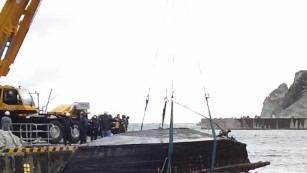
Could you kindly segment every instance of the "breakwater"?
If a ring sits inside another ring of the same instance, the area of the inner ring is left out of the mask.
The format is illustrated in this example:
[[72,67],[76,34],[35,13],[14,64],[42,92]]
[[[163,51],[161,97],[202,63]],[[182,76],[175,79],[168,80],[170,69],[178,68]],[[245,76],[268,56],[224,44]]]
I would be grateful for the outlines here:
[[[298,130],[306,130],[307,128],[307,118],[219,118],[220,119],[216,118],[213,119],[215,126],[216,129],[219,129],[219,127],[223,129],[242,130],[262,130],[277,129]],[[211,128],[210,123],[208,119],[201,119],[201,127],[202,129],[206,129]]]

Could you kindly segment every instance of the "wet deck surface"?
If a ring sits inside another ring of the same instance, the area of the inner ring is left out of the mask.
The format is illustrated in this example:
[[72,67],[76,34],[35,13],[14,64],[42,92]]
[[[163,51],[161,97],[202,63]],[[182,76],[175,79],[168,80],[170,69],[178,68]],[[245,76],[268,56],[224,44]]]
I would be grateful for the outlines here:
[[[101,146],[110,145],[141,144],[145,144],[164,143],[168,143],[169,141],[169,130],[167,129],[162,130],[160,129],[153,129],[155,130],[151,130],[137,131],[119,134],[114,135],[110,137],[101,138],[96,140],[89,143],[88,142],[88,146]],[[202,141],[211,140],[213,139],[212,135],[205,133],[200,132],[196,130],[181,128],[177,129],[174,129],[173,141],[174,143],[181,142]]]

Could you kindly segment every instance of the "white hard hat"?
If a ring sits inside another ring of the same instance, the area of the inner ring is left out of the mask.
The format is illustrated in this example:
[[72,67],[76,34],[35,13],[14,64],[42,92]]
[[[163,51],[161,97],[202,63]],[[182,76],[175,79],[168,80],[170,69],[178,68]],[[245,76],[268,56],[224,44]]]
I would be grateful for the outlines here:
[[8,116],[10,115],[10,112],[9,111],[5,111],[5,115]]
[[70,116],[70,112],[69,114],[68,112],[64,115],[69,116]]

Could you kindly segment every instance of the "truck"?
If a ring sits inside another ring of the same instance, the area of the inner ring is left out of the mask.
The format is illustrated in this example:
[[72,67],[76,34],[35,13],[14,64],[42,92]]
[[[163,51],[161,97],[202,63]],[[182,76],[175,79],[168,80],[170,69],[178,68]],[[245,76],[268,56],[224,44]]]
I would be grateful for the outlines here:
[[[59,117],[64,115],[65,112],[70,112],[73,117],[75,127],[72,131],[72,142],[75,143],[79,141],[79,134],[77,116],[76,116],[78,112],[83,111],[87,112],[89,108],[89,103],[82,102],[64,106],[60,106],[54,110],[46,113],[41,113],[36,106],[31,94],[27,89],[20,86],[0,85],[0,118],[3,116],[5,111],[10,111],[10,116],[12,120],[14,129],[14,134],[22,138],[26,136],[31,136],[30,140],[40,138],[48,138],[48,141],[53,144],[57,144],[61,141],[63,133],[62,129],[62,125]],[[4,5],[1,11],[0,16],[0,77],[6,77],[10,70],[10,65],[12,65],[25,38],[37,11],[42,0],[7,0]],[[29,130],[27,125],[31,125]],[[61,107],[66,109],[60,109]]]
[[[80,113],[83,112],[87,119],[88,117],[90,107],[90,103],[88,102],[75,102],[71,104],[61,104],[56,107],[53,109],[47,112],[47,117],[56,116],[65,116],[66,113],[69,113],[72,119],[72,120],[74,127],[72,130],[71,137],[72,143],[77,143],[79,140],[80,135],[79,130],[79,123]],[[63,134],[62,130],[58,128],[59,126],[57,126],[53,128],[52,137],[53,139],[57,138],[58,140],[63,138]],[[55,124],[56,123],[59,125],[58,122],[54,121],[51,123]]]

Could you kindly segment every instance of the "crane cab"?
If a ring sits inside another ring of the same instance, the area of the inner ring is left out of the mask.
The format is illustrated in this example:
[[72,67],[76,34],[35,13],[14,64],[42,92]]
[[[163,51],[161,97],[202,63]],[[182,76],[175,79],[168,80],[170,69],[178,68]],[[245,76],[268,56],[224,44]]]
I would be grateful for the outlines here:
[[37,113],[37,109],[34,102],[32,97],[29,91],[24,88],[5,85],[0,85],[0,112],[1,114],[7,110],[11,112],[12,115],[27,114],[35,114]]

